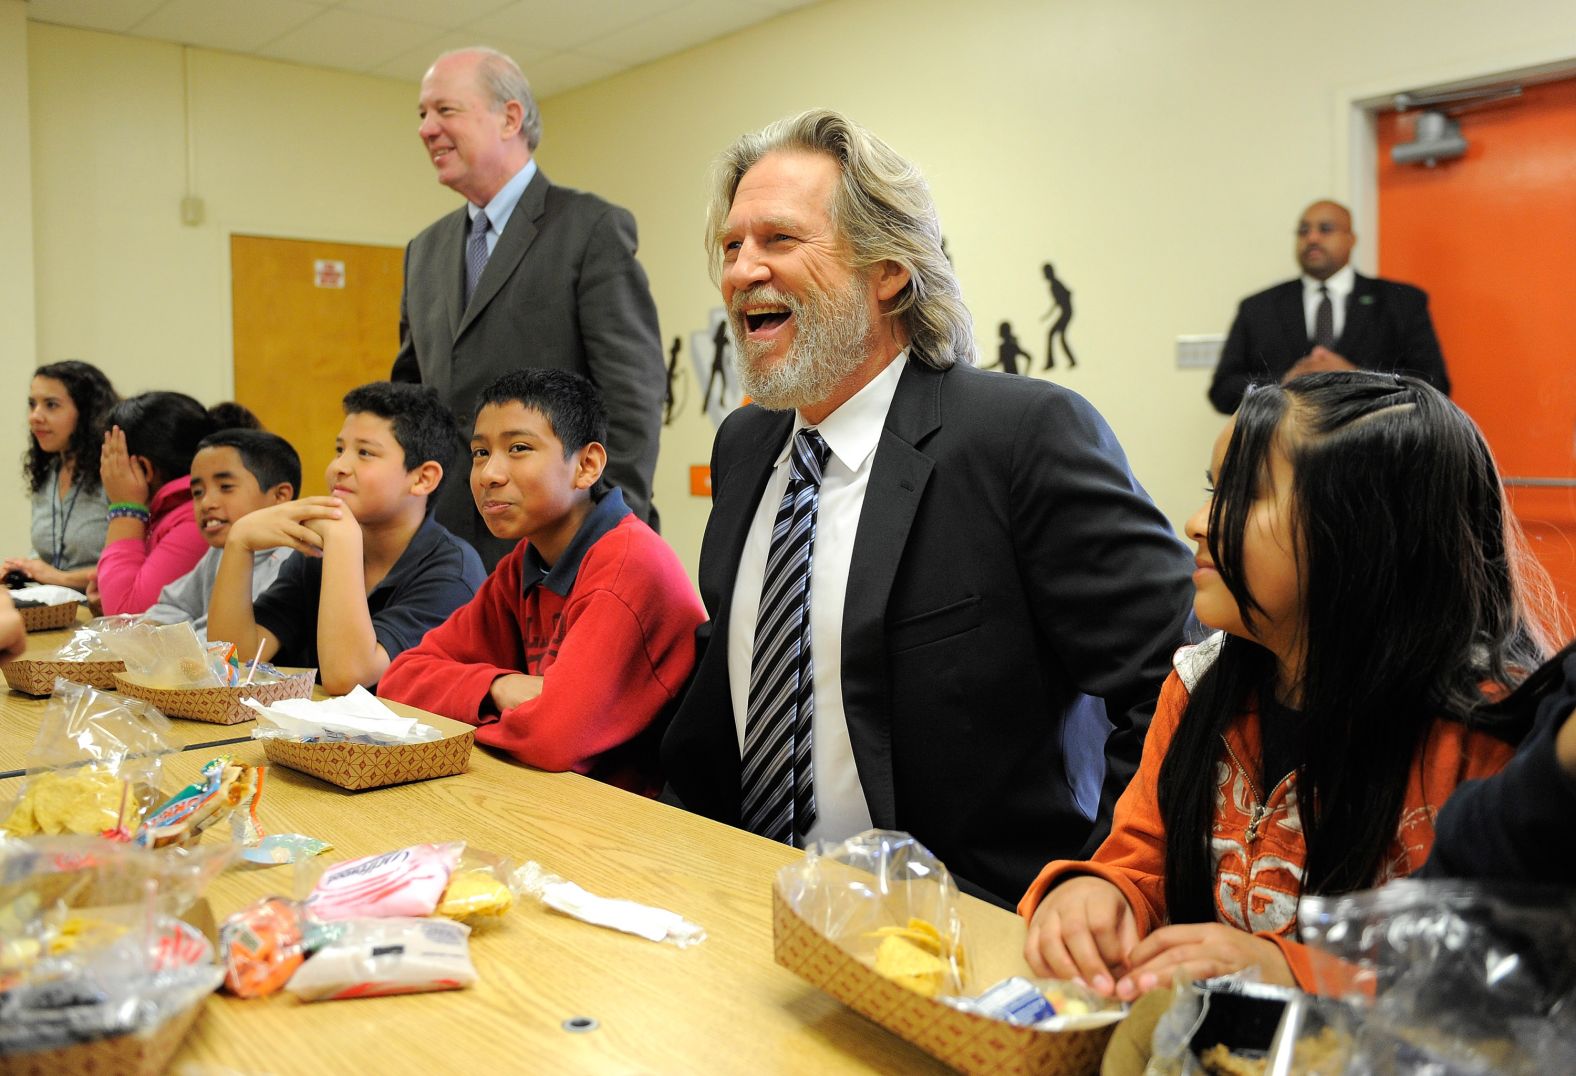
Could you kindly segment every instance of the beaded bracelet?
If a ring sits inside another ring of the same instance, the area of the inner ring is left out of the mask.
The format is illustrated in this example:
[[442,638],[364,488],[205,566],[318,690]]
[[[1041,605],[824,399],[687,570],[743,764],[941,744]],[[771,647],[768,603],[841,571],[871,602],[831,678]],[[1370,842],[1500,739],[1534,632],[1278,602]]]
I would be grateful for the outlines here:
[[108,519],[126,518],[135,519],[145,525],[150,521],[150,513],[148,507],[142,504],[134,502],[112,502],[109,507],[107,514]]

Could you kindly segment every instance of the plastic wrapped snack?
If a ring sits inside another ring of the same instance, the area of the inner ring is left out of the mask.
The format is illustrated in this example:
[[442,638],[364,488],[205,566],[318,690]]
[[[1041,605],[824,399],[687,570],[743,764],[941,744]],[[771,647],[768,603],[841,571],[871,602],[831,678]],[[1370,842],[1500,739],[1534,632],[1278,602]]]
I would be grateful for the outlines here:
[[182,790],[147,815],[134,837],[139,844],[156,848],[174,844],[193,845],[208,827],[227,818],[231,820],[231,838],[242,845],[256,845],[261,838],[261,829],[256,816],[257,805],[261,797],[265,768],[241,765],[225,754],[205,764],[200,779]]
[[286,988],[305,1001],[372,997],[465,988],[477,979],[468,951],[469,926],[445,920],[395,917],[345,921],[342,936],[315,952],[291,977]]
[[27,774],[11,804],[0,808],[0,832],[17,836],[73,834],[129,833],[158,799],[163,760],[177,750],[168,739],[169,723],[158,710],[139,700],[129,699],[60,679],[46,706],[27,764]]
[[140,677],[147,686],[158,688],[200,688],[225,686],[232,682],[228,660],[235,648],[229,643],[218,643],[217,667],[223,671],[217,675],[208,647],[198,638],[190,622],[160,625],[149,622],[138,623],[107,636],[105,641],[112,652],[125,664],[127,671]]
[[413,846],[386,853],[333,864],[323,870],[306,901],[307,909],[320,920],[331,921],[370,917],[425,916],[433,914],[465,847],[463,841]]
[[510,860],[496,854],[467,847],[452,873],[434,914],[470,924],[474,927],[503,917],[514,905],[520,884]]
[[1341,997],[1353,1005],[1359,1018],[1351,1072],[1435,1072],[1441,1076],[1485,1072],[1519,1074],[1576,1072],[1576,894],[1562,890],[1404,879],[1372,891],[1331,898],[1305,897],[1298,915],[1304,941],[1331,957],[1315,965],[1321,993]]
[[110,648],[109,639],[113,636],[129,630],[142,622],[138,615],[116,615],[93,619],[75,630],[71,638],[62,644],[50,657],[60,661],[106,661],[119,660],[118,655]]
[[813,843],[802,861],[781,869],[777,886],[799,917],[813,929],[888,978],[929,997],[966,994],[970,984],[961,923],[957,910],[958,892],[950,873],[924,846],[907,834],[872,829],[840,844]]
[[585,922],[683,948],[699,944],[707,938],[702,927],[673,912],[628,900],[602,897],[591,893],[575,883],[545,871],[535,861],[528,861],[515,873],[515,883],[520,893],[531,896],[549,908]]
[[196,900],[209,880],[228,862],[227,849],[215,854],[158,853],[86,836],[0,842],[0,1048],[0,1071],[14,1056],[42,1070],[73,1071],[72,1064],[59,1056],[46,1060],[26,1056],[129,1033],[148,1033],[178,1013],[190,1011],[221,979],[209,941],[193,926],[174,917]]

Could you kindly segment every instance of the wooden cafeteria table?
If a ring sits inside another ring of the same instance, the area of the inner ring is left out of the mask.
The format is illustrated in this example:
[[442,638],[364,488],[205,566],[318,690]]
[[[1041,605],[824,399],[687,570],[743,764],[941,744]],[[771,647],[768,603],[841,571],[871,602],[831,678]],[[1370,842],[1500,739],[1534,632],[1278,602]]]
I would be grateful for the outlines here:
[[[285,994],[251,1001],[215,994],[170,1068],[175,1073],[384,1073],[635,1072],[941,1072],[938,1062],[773,963],[770,889],[776,870],[801,855],[792,849],[573,774],[549,774],[520,766],[476,748],[467,774],[353,794],[282,766],[269,768],[259,815],[269,833],[301,832],[333,843],[324,861],[374,854],[415,843],[456,839],[522,861],[529,859],[599,895],[632,899],[676,912],[706,928],[708,940],[684,950],[582,923],[524,901],[499,924],[473,933],[471,953],[480,980],[467,991],[305,1004]],[[1023,922],[1005,911],[964,896],[970,952],[981,985],[1023,971]],[[265,895],[292,893],[295,868],[241,866],[218,877],[207,894],[218,919]],[[25,752],[43,702],[8,692],[0,725],[0,760]],[[165,766],[171,790],[191,780],[216,749],[175,755]],[[171,719],[175,726],[200,726],[187,742],[245,733],[249,724],[225,727]],[[260,742],[225,748],[247,764],[265,761]],[[579,1016],[596,1020],[595,1030],[571,1033],[563,1023]],[[0,802],[18,785],[0,780]]]

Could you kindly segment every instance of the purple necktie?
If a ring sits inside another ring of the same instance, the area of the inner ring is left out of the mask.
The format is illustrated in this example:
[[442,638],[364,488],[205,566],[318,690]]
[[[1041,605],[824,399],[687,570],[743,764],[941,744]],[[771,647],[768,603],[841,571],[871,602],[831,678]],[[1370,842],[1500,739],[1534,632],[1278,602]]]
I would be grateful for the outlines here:
[[484,210],[476,214],[472,222],[466,249],[465,301],[468,305],[474,293],[488,259],[487,237],[490,221]]

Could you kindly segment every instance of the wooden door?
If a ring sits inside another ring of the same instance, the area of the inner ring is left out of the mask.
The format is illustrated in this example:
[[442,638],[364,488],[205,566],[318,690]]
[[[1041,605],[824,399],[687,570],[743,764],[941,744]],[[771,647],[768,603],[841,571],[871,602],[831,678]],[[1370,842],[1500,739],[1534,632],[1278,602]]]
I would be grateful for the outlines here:
[[235,397],[257,414],[267,428],[290,440],[302,457],[304,494],[326,494],[324,473],[342,422],[341,398],[351,387],[388,377],[398,346],[398,324],[403,265],[403,248],[233,235],[231,242],[232,300]]
[[1390,114],[1379,117],[1380,273],[1426,288],[1457,401],[1481,425],[1506,479],[1512,503],[1569,616],[1576,613],[1576,78],[1528,87],[1522,99],[1465,114],[1460,122],[1469,147],[1464,157],[1432,167],[1392,164],[1389,147],[1411,138],[1414,116]]

